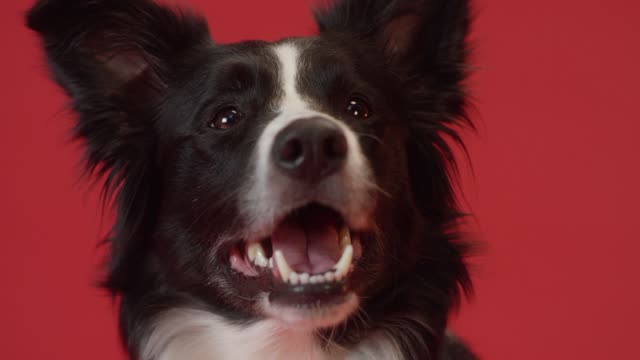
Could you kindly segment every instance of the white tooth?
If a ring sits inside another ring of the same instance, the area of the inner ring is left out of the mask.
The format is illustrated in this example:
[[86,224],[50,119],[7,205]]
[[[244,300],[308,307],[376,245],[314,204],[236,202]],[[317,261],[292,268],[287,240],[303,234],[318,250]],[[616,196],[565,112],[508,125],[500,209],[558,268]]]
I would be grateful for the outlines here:
[[261,267],[266,267],[268,264],[268,260],[267,260],[265,251],[260,242],[252,242],[247,245],[247,255],[250,261],[257,265]]
[[256,256],[255,263],[260,266],[262,267],[266,267],[268,265],[268,261],[265,254],[263,249],[261,245],[256,253]]
[[314,276],[316,279],[316,283],[321,283],[325,282],[325,279],[323,275],[316,275]]
[[328,282],[333,282],[335,280],[335,276],[334,272],[328,271],[324,276],[325,280]]
[[339,280],[346,276],[349,270],[350,266],[352,262],[353,254],[353,245],[347,245],[344,249],[341,257],[334,267],[336,270],[336,278]]
[[269,258],[268,262],[268,266],[269,268],[273,268],[273,258]]
[[262,247],[260,243],[256,242],[252,242],[248,244],[246,249],[248,258],[253,262],[256,258],[256,255],[260,248]]
[[309,282],[312,284],[314,284],[318,283],[318,279],[317,276],[312,276],[309,278]]
[[275,257],[276,267],[277,265],[282,281],[287,282],[292,271],[292,270],[286,261],[285,257],[284,256],[280,250],[277,250],[274,255]]
[[257,265],[261,267],[267,267],[268,262],[265,251],[260,242],[252,242],[247,245],[247,255],[250,261]]
[[299,274],[298,274],[295,272],[291,272],[289,276],[289,282],[294,285],[297,285],[299,281]]
[[341,229],[339,233],[340,245],[342,250],[344,250],[347,246],[352,244],[351,240],[350,231],[348,227],[349,226],[344,225]]
[[301,284],[307,284],[309,283],[310,275],[307,273],[302,273],[301,275],[300,273],[299,279]]

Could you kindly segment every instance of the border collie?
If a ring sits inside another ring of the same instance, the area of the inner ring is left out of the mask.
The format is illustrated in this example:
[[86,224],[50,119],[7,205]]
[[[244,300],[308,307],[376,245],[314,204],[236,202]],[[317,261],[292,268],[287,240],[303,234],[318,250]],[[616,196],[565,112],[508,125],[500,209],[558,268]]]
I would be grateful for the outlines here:
[[462,216],[454,197],[455,163],[451,144],[460,143],[459,129],[472,125],[465,113],[469,18],[469,0],[327,0],[315,10],[318,36],[288,38],[272,43],[260,41],[220,44],[211,39],[205,19],[193,13],[144,0],[39,0],[27,14],[27,25],[40,36],[53,79],[64,89],[78,118],[73,134],[86,145],[85,169],[97,179],[104,179],[104,201],[113,201],[118,215],[109,236],[110,252],[104,287],[118,297],[121,337],[132,360],[290,359],[474,359],[474,355],[446,329],[449,312],[471,287],[458,227]]

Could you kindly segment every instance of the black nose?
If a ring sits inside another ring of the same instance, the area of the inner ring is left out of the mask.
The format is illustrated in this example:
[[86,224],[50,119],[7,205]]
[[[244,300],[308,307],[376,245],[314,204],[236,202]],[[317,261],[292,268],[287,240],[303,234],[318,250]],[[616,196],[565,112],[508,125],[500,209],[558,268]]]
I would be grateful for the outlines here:
[[327,119],[319,117],[314,117],[296,120],[279,132],[276,136],[271,155],[276,167],[289,176],[302,180],[312,182],[317,181],[336,172],[344,165],[348,150],[347,142],[344,134],[338,125]]

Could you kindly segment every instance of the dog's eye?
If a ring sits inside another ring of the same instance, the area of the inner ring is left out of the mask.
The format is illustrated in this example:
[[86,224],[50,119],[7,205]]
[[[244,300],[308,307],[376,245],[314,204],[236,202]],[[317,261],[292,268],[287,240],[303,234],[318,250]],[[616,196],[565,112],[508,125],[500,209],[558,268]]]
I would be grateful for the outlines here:
[[363,120],[367,120],[371,115],[371,108],[367,101],[360,97],[353,97],[349,99],[346,109],[346,112],[351,116],[355,118]]
[[224,108],[216,114],[210,123],[210,127],[219,130],[226,130],[231,128],[239,123],[243,116],[241,112],[235,107],[230,106]]

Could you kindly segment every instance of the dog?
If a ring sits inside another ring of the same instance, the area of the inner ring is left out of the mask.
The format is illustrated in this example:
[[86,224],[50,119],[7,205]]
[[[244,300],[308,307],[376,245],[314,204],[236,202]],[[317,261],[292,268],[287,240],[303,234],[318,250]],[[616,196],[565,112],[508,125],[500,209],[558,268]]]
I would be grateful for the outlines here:
[[453,143],[461,143],[460,129],[474,126],[467,115],[468,34],[471,21],[469,0],[337,0],[321,3],[314,13],[318,28],[317,36],[288,38],[275,42],[251,41],[219,45],[211,39],[206,21],[195,13],[146,0],[39,0],[26,14],[26,25],[40,36],[51,75],[69,97],[77,119],[73,135],[85,145],[87,174],[104,181],[103,200],[115,205],[116,221],[108,237],[109,255],[104,285],[118,301],[121,338],[131,360],[283,359],[419,359],[452,360],[475,359],[475,355],[447,329],[448,314],[472,287],[466,262],[468,246],[459,229],[463,216],[454,196],[455,161]]

